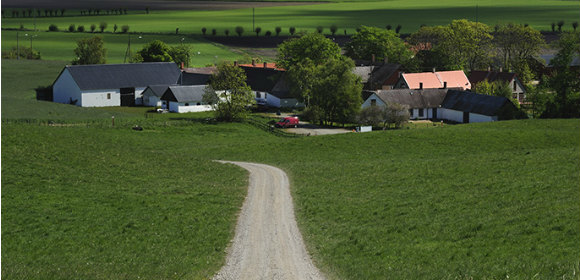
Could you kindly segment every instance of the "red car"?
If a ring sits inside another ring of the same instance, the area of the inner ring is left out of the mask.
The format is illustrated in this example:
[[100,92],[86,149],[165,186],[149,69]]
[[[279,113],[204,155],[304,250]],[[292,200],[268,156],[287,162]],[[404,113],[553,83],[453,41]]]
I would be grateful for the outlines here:
[[275,124],[276,127],[282,128],[295,127],[299,124],[299,120],[298,117],[285,117]]

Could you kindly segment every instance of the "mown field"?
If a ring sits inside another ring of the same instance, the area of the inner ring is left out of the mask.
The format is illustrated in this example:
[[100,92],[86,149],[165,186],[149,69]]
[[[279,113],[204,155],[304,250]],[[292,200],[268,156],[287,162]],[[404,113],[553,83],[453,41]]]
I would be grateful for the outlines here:
[[[507,22],[526,23],[539,30],[551,30],[551,22],[565,21],[564,30],[570,30],[572,21],[578,21],[580,1],[540,0],[512,0],[499,2],[491,0],[471,1],[449,0],[439,1],[417,0],[413,1],[393,0],[394,1],[358,2],[360,1],[297,6],[265,7],[255,9],[255,26],[262,28],[262,35],[268,30],[273,32],[276,26],[282,27],[284,33],[288,35],[288,28],[294,26],[298,30],[314,31],[317,26],[323,26],[328,34],[330,25],[336,24],[340,33],[345,29],[351,35],[359,25],[382,26],[391,25],[395,28],[398,24],[402,25],[401,33],[411,33],[418,29],[421,24],[436,25],[448,24],[451,20],[465,18],[473,21],[477,20],[490,25]],[[246,36],[252,36],[252,8],[214,11],[192,10],[168,11],[155,10],[146,15],[143,10],[131,12],[127,15],[97,16],[79,16],[78,11],[68,11],[65,17],[41,18],[36,19],[38,30],[47,31],[50,24],[55,24],[65,30],[70,24],[83,25],[87,28],[92,24],[107,22],[111,31],[113,25],[129,25],[132,32],[174,33],[176,28],[187,34],[201,34],[201,28],[205,27],[209,30],[216,28],[220,35],[228,28],[233,36],[235,26],[244,26]],[[19,28],[21,24],[26,28],[33,29],[34,18],[2,18],[2,28]]]
[[[31,101],[26,70],[45,68],[46,76],[57,75],[60,69],[41,62],[4,62],[2,72],[2,279],[26,279],[209,278],[222,264],[228,242],[232,236],[236,214],[243,200],[247,178],[241,169],[212,162],[216,159],[260,162],[281,167],[290,177],[299,225],[315,262],[330,278],[343,279],[511,279],[574,279],[578,277],[580,254],[580,144],[580,122],[576,120],[528,120],[327,136],[295,138],[280,138],[247,124],[219,124],[205,122],[206,115],[165,115],[152,119],[130,112],[120,117],[114,129],[110,123],[110,114],[118,109],[84,109],[65,105]],[[33,118],[54,120],[61,125],[15,121],[27,113],[15,110],[4,111],[12,106],[23,109],[28,101],[38,112]],[[135,124],[143,125],[144,131],[139,132],[129,129]],[[50,112],[63,112],[55,117]]]

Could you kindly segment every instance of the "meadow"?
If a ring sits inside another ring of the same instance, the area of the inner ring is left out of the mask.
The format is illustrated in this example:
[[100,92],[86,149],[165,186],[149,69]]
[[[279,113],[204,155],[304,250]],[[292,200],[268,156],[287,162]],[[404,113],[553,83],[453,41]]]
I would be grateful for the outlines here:
[[[422,25],[442,25],[450,23],[454,19],[467,19],[493,25],[507,22],[526,23],[539,30],[551,30],[551,24],[563,20],[565,30],[572,30],[571,23],[578,20],[580,1],[540,0],[525,1],[521,0],[497,1],[490,0],[470,1],[451,0],[437,1],[419,0],[413,1],[394,0],[373,2],[355,1],[296,6],[262,7],[255,9],[255,27],[262,27],[262,35],[268,30],[273,32],[276,26],[282,27],[284,35],[288,35],[288,28],[292,26],[298,31],[315,31],[316,26],[323,26],[326,33],[330,33],[329,28],[332,24],[337,24],[339,34],[346,30],[351,35],[359,25],[379,26],[383,28],[387,25],[392,25],[393,29],[400,24],[402,33],[412,33]],[[111,31],[113,25],[129,25],[131,32],[145,32],[174,34],[177,27],[182,34],[201,34],[202,26],[210,30],[216,28],[219,35],[224,35],[224,30],[229,29],[232,37],[236,26],[244,26],[246,36],[252,36],[252,8],[213,11],[199,10],[185,10],[173,11],[153,10],[149,15],[141,11],[133,11],[127,15],[79,16],[78,11],[68,11],[65,17],[36,18],[36,27],[45,32],[50,24],[55,24],[61,29],[66,29],[70,24],[83,25],[87,28],[92,24],[97,25],[101,22],[107,22],[109,26],[107,30]],[[28,29],[33,29],[35,18],[11,18],[7,17],[2,19],[2,28],[18,28],[22,25]]]
[[[555,278],[576,279],[579,271],[580,249],[580,168],[580,123],[576,120],[527,120],[373,132],[369,133],[295,138],[278,137],[244,123],[225,124],[206,122],[207,114],[165,115],[147,119],[137,111],[126,112],[112,128],[109,115],[119,108],[89,109],[32,100],[26,70],[44,68],[46,78],[57,75],[60,68],[45,62],[3,61],[2,78],[2,235],[2,279],[139,278],[155,279],[208,278],[223,264],[226,248],[233,233],[236,214],[243,200],[247,183],[246,173],[238,168],[213,162],[217,159],[259,162],[280,167],[289,174],[300,228],[316,264],[332,279],[551,279]],[[18,121],[28,113],[17,110],[4,111],[12,106],[24,110],[28,101],[36,109],[31,118],[52,120],[56,123]],[[135,123],[145,129],[139,132],[129,129]]]

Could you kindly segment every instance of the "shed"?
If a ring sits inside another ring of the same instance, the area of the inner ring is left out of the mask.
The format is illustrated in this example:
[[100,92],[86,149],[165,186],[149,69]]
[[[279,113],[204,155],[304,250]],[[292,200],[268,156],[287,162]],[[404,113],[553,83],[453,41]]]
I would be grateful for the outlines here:
[[170,112],[183,113],[192,112],[212,111],[212,106],[202,101],[207,85],[193,85],[195,86],[188,85],[186,86],[176,85],[174,86],[169,86],[161,98],[162,101],[166,107]]
[[517,107],[508,99],[504,97],[493,96],[474,93],[466,91],[449,90],[438,112],[438,118],[452,121],[460,123],[465,123],[486,122],[512,119],[516,118],[519,114]]
[[161,98],[167,89],[168,89],[169,85],[149,85],[143,92],[143,105],[145,106],[156,107],[161,107],[162,103]]

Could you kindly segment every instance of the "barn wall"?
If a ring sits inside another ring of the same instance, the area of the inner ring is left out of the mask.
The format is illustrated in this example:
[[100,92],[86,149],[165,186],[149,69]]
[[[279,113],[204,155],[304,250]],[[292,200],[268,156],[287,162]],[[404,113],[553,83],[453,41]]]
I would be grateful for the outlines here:
[[76,106],[81,106],[81,93],[80,89],[74,80],[68,69],[65,69],[55,82],[53,86],[53,102],[61,103],[70,104],[70,100],[77,100]]
[[469,117],[470,123],[487,122],[497,121],[497,115],[496,117],[488,116],[472,113],[470,113]]
[[[100,90],[84,91],[82,94],[82,99],[81,107],[97,107],[120,106],[121,103],[120,90],[118,89],[111,89],[107,90]],[[108,98],[108,94],[110,94],[110,98]]]
[[[186,103],[181,103],[170,101],[169,104],[169,111],[174,112],[181,113],[194,112],[198,112],[211,111],[212,107],[209,105],[195,105],[185,106]],[[195,103],[190,103],[193,104],[197,104]]]
[[437,113],[438,117],[438,119],[448,120],[460,123],[464,122],[463,121],[463,112],[444,108],[440,108]]

